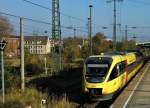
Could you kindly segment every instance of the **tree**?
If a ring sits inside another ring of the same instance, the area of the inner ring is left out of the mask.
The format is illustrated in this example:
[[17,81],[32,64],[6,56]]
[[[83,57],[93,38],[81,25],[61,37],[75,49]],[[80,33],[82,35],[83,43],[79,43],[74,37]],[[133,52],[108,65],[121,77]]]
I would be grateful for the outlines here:
[[103,34],[99,32],[97,33],[96,34],[93,38],[92,40],[93,44],[93,54],[100,54],[101,52],[105,52],[111,50],[112,48],[112,42],[108,40],[106,40],[106,36]]
[[127,40],[129,41],[124,42],[126,41],[121,42],[117,42],[117,50],[119,51],[123,51],[131,49],[135,49],[136,48],[136,44],[135,41],[131,40]]
[[0,39],[9,35],[10,35],[10,34],[13,30],[13,26],[11,25],[9,21],[6,17],[0,16]]
[[73,38],[69,37],[69,38],[64,39],[64,45],[63,56],[65,61],[68,62],[72,62],[74,59],[82,57],[81,56],[81,51],[82,43],[83,39],[81,38]]
[[136,47],[136,42],[132,40],[130,40],[126,43],[128,43],[128,45],[127,49],[135,49]]
[[85,44],[82,48],[82,58],[84,58],[84,59],[88,57],[89,55],[89,47],[86,45]]

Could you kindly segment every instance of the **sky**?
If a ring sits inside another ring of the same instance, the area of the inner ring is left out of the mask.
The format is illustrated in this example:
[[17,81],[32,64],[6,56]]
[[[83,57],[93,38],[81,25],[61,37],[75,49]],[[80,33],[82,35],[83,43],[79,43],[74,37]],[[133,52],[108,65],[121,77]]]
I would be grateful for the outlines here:
[[[67,27],[76,27],[77,30],[76,33],[77,36],[87,37],[87,20],[89,16],[89,5],[93,4],[92,13],[92,18],[93,26],[92,24],[93,30],[93,34],[94,36],[97,32],[101,32],[104,33],[107,38],[112,38],[112,34],[113,14],[113,2],[111,3],[107,3],[107,1],[112,1],[110,0],[60,0],[61,21],[61,25]],[[128,25],[128,35],[129,39],[132,39],[133,35],[137,37],[136,41],[145,41],[150,40],[150,36],[149,38],[150,32],[150,13],[149,15],[150,9],[150,1],[148,0],[124,0],[121,2],[117,2],[117,24],[121,24],[121,27],[117,26],[117,40],[122,39],[125,33],[124,34],[125,29],[125,25]],[[50,10],[39,7],[24,1],[25,0],[0,0],[0,12],[2,12],[10,14],[38,20],[49,23],[52,23],[51,19],[52,15],[52,11]],[[27,35],[31,35],[37,33],[40,35],[51,35],[51,24],[45,24],[34,22],[25,19],[24,24],[24,34]],[[14,34],[19,34],[19,18],[16,18],[11,16],[3,15],[5,14],[0,14],[0,15],[5,16],[9,19],[12,24],[14,28]],[[52,9],[52,0],[27,0],[32,2],[43,6]],[[63,37],[73,36],[74,34],[73,30],[64,28],[62,26],[62,37],[65,38]],[[103,27],[107,27],[107,29],[103,29]],[[132,29],[132,27],[136,27],[136,29]]]

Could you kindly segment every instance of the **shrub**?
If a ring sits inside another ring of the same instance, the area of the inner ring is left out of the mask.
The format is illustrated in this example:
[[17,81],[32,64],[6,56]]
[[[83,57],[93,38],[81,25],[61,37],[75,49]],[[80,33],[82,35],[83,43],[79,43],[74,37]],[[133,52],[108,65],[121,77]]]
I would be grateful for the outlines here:
[[37,75],[43,72],[44,72],[44,68],[39,64],[27,64],[25,68],[26,68],[26,72],[28,72],[25,74],[30,75]]

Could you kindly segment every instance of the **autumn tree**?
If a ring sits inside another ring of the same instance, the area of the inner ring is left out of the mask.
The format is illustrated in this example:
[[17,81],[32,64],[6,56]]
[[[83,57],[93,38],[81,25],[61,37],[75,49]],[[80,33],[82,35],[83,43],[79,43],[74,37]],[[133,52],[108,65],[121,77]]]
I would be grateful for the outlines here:
[[[4,61],[5,71],[5,85],[6,89],[9,88],[14,85],[14,82],[18,80],[19,77],[17,76],[18,72],[19,71],[15,68],[18,66],[13,66],[17,64],[18,64],[17,60],[13,61],[14,60],[8,60],[7,55],[6,57],[6,53],[9,51],[7,50],[9,49],[5,48],[4,53],[4,57],[5,63]],[[13,28],[10,22],[6,17],[0,16],[0,40],[4,39],[11,34],[11,33],[13,29]],[[1,77],[0,76],[0,80],[1,82]],[[15,79],[13,79],[14,77],[15,75]],[[1,85],[1,84],[0,82],[0,87]]]
[[132,40],[128,40],[128,41],[117,42],[117,50],[119,51],[123,51],[131,49],[135,49],[136,47],[136,42]]
[[81,53],[82,43],[83,39],[81,38],[76,38],[78,37],[74,38],[69,37],[65,39],[64,40],[64,44],[63,57],[66,62],[72,62],[74,59],[79,58],[81,57]]
[[90,53],[89,52],[90,50],[88,45],[84,45],[83,44],[82,49],[81,54],[83,59],[84,57],[84,59],[88,57]]
[[109,40],[107,40],[105,35],[99,32],[97,33],[96,34],[93,38],[92,40],[93,46],[93,54],[100,54],[101,52],[105,52],[111,50],[112,46],[112,42]]
[[13,31],[13,28],[10,22],[6,17],[0,16],[0,39],[2,39],[2,38],[7,36],[11,34],[10,33]]

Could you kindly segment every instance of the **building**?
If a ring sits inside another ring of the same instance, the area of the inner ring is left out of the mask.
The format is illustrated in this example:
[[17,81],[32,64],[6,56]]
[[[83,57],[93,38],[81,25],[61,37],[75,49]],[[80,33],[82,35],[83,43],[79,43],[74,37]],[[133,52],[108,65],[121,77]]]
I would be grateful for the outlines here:
[[10,37],[6,37],[5,40],[7,43],[6,47],[7,55],[7,56],[11,58],[12,57],[16,57],[20,56],[20,38],[17,36],[8,36]]
[[28,51],[32,54],[46,54],[51,53],[52,44],[51,43],[48,36],[26,36],[24,37],[25,43],[24,41],[25,47],[26,48],[30,50]]
[[[25,49],[28,49],[31,55],[32,54],[47,54],[51,53],[51,50],[54,45],[52,44],[54,44],[52,40],[50,40],[48,36],[26,36],[25,35],[24,40]],[[18,36],[8,36],[10,37],[6,37],[5,40],[7,43],[6,48],[7,52],[7,56],[11,58],[12,57],[19,57],[20,55],[20,37]]]

